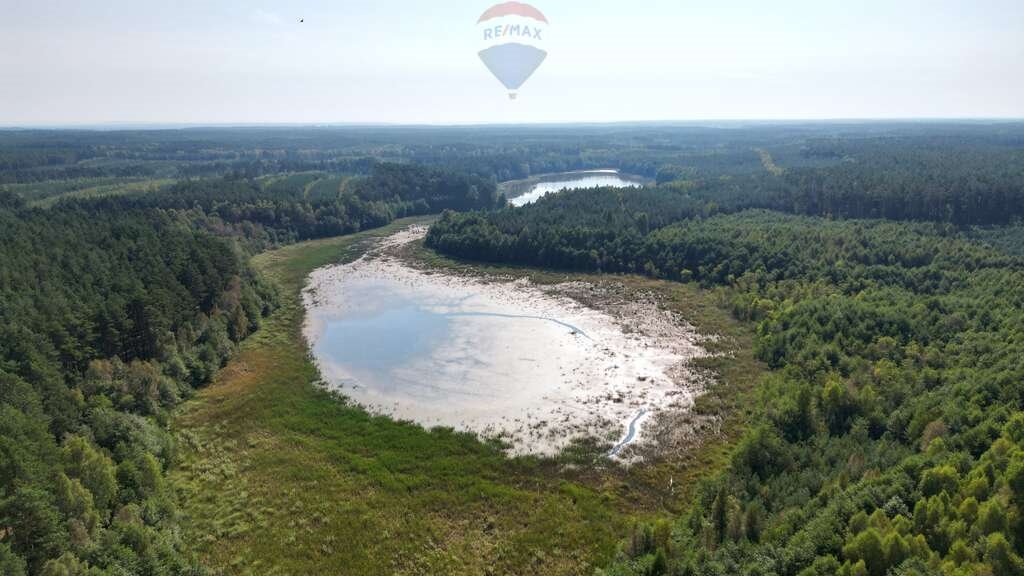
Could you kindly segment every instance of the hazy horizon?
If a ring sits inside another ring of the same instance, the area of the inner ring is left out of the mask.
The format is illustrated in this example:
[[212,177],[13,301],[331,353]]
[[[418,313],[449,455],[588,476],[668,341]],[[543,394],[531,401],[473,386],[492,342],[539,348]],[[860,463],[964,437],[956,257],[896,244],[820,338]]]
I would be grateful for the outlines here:
[[609,0],[532,1],[551,23],[544,36],[549,56],[513,101],[478,58],[477,19],[494,1],[432,3],[383,0],[371,6],[344,1],[304,0],[292,3],[188,0],[174,5],[114,0],[98,6],[67,0],[0,0],[0,127],[228,126],[573,124],[820,121],[1013,120],[1024,118],[1024,4],[1007,0],[979,2],[910,0],[897,4],[875,0],[852,4],[799,0],[780,6],[737,0],[710,5],[653,0],[628,8]]
[[459,122],[441,123],[419,122],[255,122],[217,123],[121,121],[82,123],[0,124],[0,130],[82,130],[105,131],[215,129],[304,128],[493,128],[512,126],[533,127],[598,127],[631,126],[741,128],[753,125],[816,125],[829,124],[844,125],[897,124],[985,124],[1024,123],[1024,116],[1013,117],[915,117],[867,118],[802,118],[770,119],[748,118],[688,119],[593,121],[547,121],[507,123],[499,122]]

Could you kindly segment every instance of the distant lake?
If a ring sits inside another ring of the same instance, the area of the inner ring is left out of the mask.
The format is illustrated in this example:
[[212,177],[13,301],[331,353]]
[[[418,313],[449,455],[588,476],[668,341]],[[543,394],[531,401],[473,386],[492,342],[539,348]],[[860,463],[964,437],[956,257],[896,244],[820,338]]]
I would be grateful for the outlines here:
[[516,189],[522,189],[523,185],[511,186],[509,195],[514,196],[510,201],[513,206],[520,207],[534,202],[546,194],[558,192],[564,190],[610,187],[622,188],[643,186],[643,180],[637,177],[622,174],[615,170],[596,170],[590,171],[574,172],[541,177],[521,195],[515,195]]

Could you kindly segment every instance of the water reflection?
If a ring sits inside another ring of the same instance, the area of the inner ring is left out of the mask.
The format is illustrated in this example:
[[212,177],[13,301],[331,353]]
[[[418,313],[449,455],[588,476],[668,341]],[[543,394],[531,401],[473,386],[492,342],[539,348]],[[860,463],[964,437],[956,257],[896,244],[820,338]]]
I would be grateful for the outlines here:
[[509,200],[513,206],[520,207],[534,202],[546,194],[559,192],[568,189],[582,189],[604,187],[624,188],[629,187],[638,187],[642,185],[638,180],[623,176],[615,171],[596,171],[592,172],[568,173],[558,178],[537,183],[527,193]]
[[[515,453],[553,454],[578,436],[597,436],[613,443],[627,431],[621,446],[634,441],[641,433],[637,413],[689,401],[667,371],[684,360],[691,346],[682,334],[670,329],[663,340],[652,340],[643,333],[666,331],[654,309],[640,308],[628,312],[634,327],[627,334],[610,315],[537,287],[524,282],[483,282],[463,277],[417,271],[385,256],[314,271],[304,297],[308,313],[304,332],[326,383],[375,412],[429,426],[441,425],[503,438]],[[564,288],[592,293],[585,285]]]

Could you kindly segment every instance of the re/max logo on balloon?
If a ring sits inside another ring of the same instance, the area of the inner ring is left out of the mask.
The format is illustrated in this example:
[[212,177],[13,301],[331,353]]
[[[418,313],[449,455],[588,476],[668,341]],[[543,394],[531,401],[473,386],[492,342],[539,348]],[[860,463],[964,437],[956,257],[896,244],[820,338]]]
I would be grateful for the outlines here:
[[507,24],[504,26],[497,26],[493,28],[486,28],[483,33],[485,41],[495,39],[509,37],[531,38],[537,40],[542,40],[542,29],[533,27]]
[[540,10],[528,4],[512,1],[493,6],[484,12],[477,22],[478,31],[482,46],[478,53],[481,60],[490,71],[506,88],[511,99],[516,99],[519,90],[547,58],[548,53],[544,44],[548,24],[548,20]]

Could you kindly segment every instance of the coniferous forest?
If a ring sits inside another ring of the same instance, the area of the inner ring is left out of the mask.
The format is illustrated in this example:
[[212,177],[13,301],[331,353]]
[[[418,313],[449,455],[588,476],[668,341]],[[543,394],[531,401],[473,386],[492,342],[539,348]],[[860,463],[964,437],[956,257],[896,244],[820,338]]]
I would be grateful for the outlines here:
[[[381,163],[367,176],[350,181],[351,191],[341,193],[342,177],[287,176],[276,182],[262,182],[232,174],[206,180],[187,180],[152,193],[66,200],[48,208],[32,207],[18,193],[0,192],[0,528],[0,572],[4,574],[193,574],[203,571],[184,546],[176,525],[177,501],[163,478],[175,461],[175,445],[167,427],[172,409],[209,382],[238,346],[277,305],[276,289],[256,276],[246,261],[254,251],[295,241],[341,235],[386,224],[397,217],[452,209],[493,208],[499,200],[493,183],[443,170]],[[322,189],[306,190],[315,181]]]
[[[639,275],[693,285],[754,332],[754,353],[769,369],[752,394],[751,416],[724,466],[703,475],[684,511],[638,521],[622,537],[603,575],[1024,576],[1024,124],[832,124],[731,127],[648,125],[512,128],[210,129],[124,132],[0,131],[0,573],[15,575],[206,574],[179,527],[180,497],[167,480],[179,450],[170,429],[176,408],[206,384],[281,303],[278,287],[255,271],[249,257],[273,247],[370,230],[406,216],[436,214],[425,246],[465,261],[523,265],[555,270]],[[651,179],[647,188],[562,191],[520,208],[509,208],[498,184],[545,173],[610,167]]]
[[891,158],[873,164],[859,158],[836,167],[711,181],[677,179],[640,191],[612,189],[561,192],[524,208],[463,215],[448,213],[430,230],[427,244],[462,258],[579,270],[634,273],[700,284],[719,293],[722,305],[757,327],[756,354],[774,370],[757,391],[758,414],[725,471],[703,484],[690,510],[665,530],[640,524],[611,574],[797,574],[801,575],[1024,574],[1024,339],[1024,260],[1020,260],[1021,227],[988,227],[1020,221],[1022,185],[1002,178],[1015,171],[1009,162],[985,171],[983,158],[934,163],[930,150],[906,167]]

